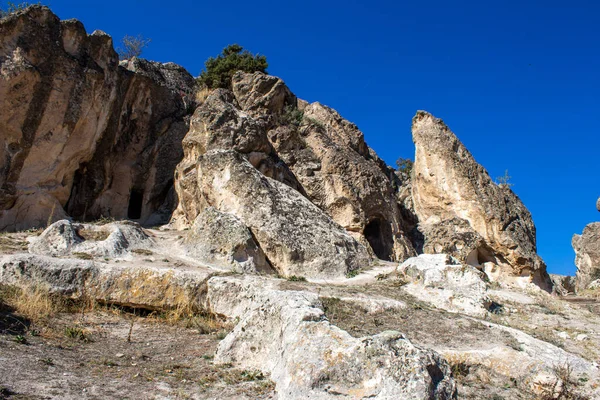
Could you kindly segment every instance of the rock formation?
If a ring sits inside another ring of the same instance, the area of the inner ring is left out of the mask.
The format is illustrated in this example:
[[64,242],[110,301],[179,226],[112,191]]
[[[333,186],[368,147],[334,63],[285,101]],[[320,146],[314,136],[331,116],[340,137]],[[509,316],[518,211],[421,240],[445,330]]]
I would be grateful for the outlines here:
[[[576,290],[582,290],[587,289],[590,285],[595,286],[600,282],[600,222],[595,222],[587,225],[584,229],[581,235],[574,235],[572,239],[572,245],[576,254],[575,263],[577,268],[576,277]],[[596,204],[599,212],[600,210],[600,197]],[[594,285],[595,281],[599,281]]]
[[[104,217],[135,220],[147,226],[172,221],[175,226],[213,235],[205,241],[197,234],[188,244],[189,255],[202,261],[253,272],[275,270],[281,274],[333,278],[369,265],[371,257],[400,262],[419,253],[449,253],[494,275],[532,276],[542,287],[549,283],[543,262],[535,253],[535,229],[528,211],[508,187],[495,184],[444,124],[424,112],[414,119],[413,134],[416,147],[415,180],[390,168],[369,148],[357,127],[326,106],[297,99],[281,79],[260,73],[235,73],[231,90],[216,89],[199,105],[192,101],[195,81],[182,67],[134,59],[119,63],[110,36],[98,31],[88,35],[79,21],[61,21],[45,7],[35,6],[2,19],[0,37],[5,44],[0,51],[0,95],[3,111],[0,121],[1,158],[0,181],[0,230],[21,230],[69,217],[83,222]],[[209,206],[233,224],[230,238],[224,242],[214,241],[216,226],[199,226]]]
[[486,270],[489,276],[521,276],[530,278],[540,286],[549,289],[551,285],[545,265],[536,252],[536,231],[529,211],[507,185],[496,185],[482,166],[478,164],[466,148],[442,121],[421,110],[414,118],[412,129],[416,152],[413,170],[412,193],[415,212],[418,217],[420,229],[425,235],[425,250],[433,252],[448,251],[462,261]]
[[2,112],[0,122],[0,230],[15,230],[44,226],[49,221],[63,218],[67,215],[86,220],[107,216],[147,221],[165,202],[172,201],[168,194],[172,183],[172,171],[182,157],[181,142],[187,130],[185,119],[187,111],[186,96],[192,91],[193,79],[182,67],[135,60],[120,66],[110,36],[98,30],[89,36],[81,23],[75,20],[61,21],[46,7],[35,6],[12,14],[2,20],[0,27],[0,95]]

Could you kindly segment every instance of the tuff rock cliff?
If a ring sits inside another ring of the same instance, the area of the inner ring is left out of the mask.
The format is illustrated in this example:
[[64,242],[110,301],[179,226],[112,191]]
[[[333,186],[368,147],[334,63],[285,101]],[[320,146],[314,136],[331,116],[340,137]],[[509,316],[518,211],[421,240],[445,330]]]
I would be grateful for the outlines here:
[[[600,387],[598,318],[591,305],[570,304],[530,283],[549,289],[545,265],[535,252],[535,229],[529,212],[509,187],[496,184],[442,121],[422,111],[412,120],[416,155],[412,173],[392,170],[368,147],[359,129],[327,106],[298,99],[281,79],[261,73],[235,73],[230,90],[218,89],[197,97],[194,79],[181,67],[135,59],[118,63],[109,36],[98,31],[89,36],[78,21],[61,21],[45,7],[34,6],[0,20],[0,147],[1,157],[0,218],[4,232],[0,239],[0,346],[11,363],[0,363],[1,393],[50,397],[173,397],[239,399],[409,399],[556,398],[592,398]],[[58,323],[50,332],[61,332],[71,325],[94,339],[80,346],[63,346],[61,335],[28,334],[20,339],[6,329],[29,329],[20,302],[28,306],[68,298],[83,307],[77,314],[46,315],[44,323]],[[179,315],[170,327],[142,313],[115,315],[92,309],[99,303]],[[592,242],[585,233],[577,245],[589,250]],[[47,374],[52,360],[65,373]],[[28,352],[15,342],[24,338],[33,345]],[[30,227],[45,227],[43,231],[18,231]],[[553,277],[566,290],[570,282]],[[101,216],[130,221],[96,220]],[[594,273],[581,266],[579,275]]]
[[162,220],[157,212],[161,207],[172,208],[169,191],[172,186],[173,170],[183,156],[181,142],[187,131],[188,99],[194,83],[193,77],[182,68],[173,64],[161,64],[136,59],[120,65],[110,36],[100,31],[88,35],[80,22],[75,20],[60,21],[48,8],[36,6],[10,15],[0,22],[0,99],[2,111],[0,121],[0,230],[20,230],[39,226],[69,216],[82,220],[97,219],[101,217],[130,218],[145,222]]
[[[600,222],[594,222],[587,225],[584,229],[581,235],[575,234],[572,239],[572,245],[576,254],[575,263],[577,268],[575,284],[577,290],[584,290],[590,288],[600,288]],[[595,205],[600,212],[600,197]]]
[[[543,261],[536,254],[535,229],[528,210],[508,187],[496,185],[442,121],[419,111],[412,124],[416,153],[413,179],[388,167],[368,146],[360,129],[331,109],[318,103],[309,104],[297,98],[281,79],[260,73],[235,73],[231,90],[216,89],[196,105],[194,97],[194,80],[182,67],[136,59],[119,63],[110,36],[98,31],[88,35],[79,21],[60,21],[48,8],[36,6],[7,16],[0,25],[1,53],[0,93],[3,104],[0,126],[1,150],[0,229],[21,230],[69,217],[83,222],[104,217],[133,220],[148,226],[170,222],[182,229],[195,226],[185,239],[189,256],[247,271],[266,271],[317,278],[342,278],[368,266],[376,258],[398,262],[421,253],[447,253],[486,272],[490,278],[525,277],[548,289],[548,279]],[[208,240],[206,234],[221,226],[224,220],[235,224],[220,241]],[[199,223],[209,224],[219,215],[218,225],[202,227]]]

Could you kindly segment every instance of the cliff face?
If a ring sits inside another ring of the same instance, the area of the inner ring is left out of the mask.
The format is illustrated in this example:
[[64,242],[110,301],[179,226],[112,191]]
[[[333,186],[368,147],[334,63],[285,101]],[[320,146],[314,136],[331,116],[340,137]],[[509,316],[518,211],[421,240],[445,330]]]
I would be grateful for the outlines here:
[[[600,288],[600,222],[594,222],[587,225],[584,229],[581,235],[575,234],[572,239],[572,245],[576,254],[575,263],[577,268],[575,284],[577,290],[584,290],[588,288]],[[600,212],[600,197],[595,205]]]
[[531,277],[540,285],[547,288],[551,287],[545,265],[536,252],[536,230],[529,211],[508,186],[495,184],[482,166],[478,164],[466,148],[442,121],[425,112],[418,112],[413,121],[413,138],[416,148],[412,194],[415,209],[425,240],[424,244],[426,252],[444,252],[456,255],[465,262],[486,270],[490,276],[516,276]]
[[[80,22],[73,20],[61,21],[45,7],[34,6],[4,18],[0,24],[0,101],[3,112],[0,117],[0,180],[0,230],[16,230],[45,225],[49,219],[60,219],[68,214],[79,219],[93,219],[102,216],[148,220],[168,198],[169,187],[172,183],[172,170],[182,156],[181,141],[187,131],[186,114],[186,96],[192,92],[193,78],[182,68],[169,64],[164,65],[136,60],[120,66],[110,37],[99,30],[89,36]],[[132,196],[138,199],[133,204],[129,201]]]
[[[444,124],[427,113],[419,113],[412,124],[416,153],[413,181],[387,166],[366,143],[360,130],[332,109],[317,103],[309,104],[297,98],[281,79],[260,73],[235,73],[231,90],[216,89],[200,104],[194,103],[194,78],[180,66],[135,59],[119,63],[110,36],[98,31],[88,35],[80,21],[61,21],[45,7],[33,6],[0,21],[0,97],[3,109],[0,125],[0,230],[18,230],[45,225],[50,221],[68,217],[84,221],[106,217],[135,220],[146,225],[172,222],[180,228],[190,227],[205,210],[213,209],[226,221],[234,221],[260,256],[257,265],[282,273],[333,278],[367,266],[374,257],[398,262],[420,253],[449,253],[487,272],[489,276],[532,276],[542,287],[548,283],[545,266],[536,253],[535,229],[528,210],[508,187],[497,186]],[[191,236],[188,242],[209,250],[216,245]],[[218,244],[218,250],[227,261],[235,251]]]

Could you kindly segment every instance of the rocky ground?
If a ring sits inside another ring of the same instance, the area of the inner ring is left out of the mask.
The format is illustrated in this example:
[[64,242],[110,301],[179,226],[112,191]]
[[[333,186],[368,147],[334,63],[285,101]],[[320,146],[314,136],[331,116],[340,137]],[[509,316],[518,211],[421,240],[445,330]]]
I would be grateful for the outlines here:
[[[101,257],[79,252],[52,259],[94,263],[104,270],[164,269],[172,272],[193,271],[208,286],[200,301],[205,311],[159,306],[151,293],[165,288],[153,280],[136,298],[138,305],[146,302],[146,309],[100,305],[90,299],[84,304],[80,296],[70,305],[41,316],[27,318],[33,311],[17,303],[25,297],[15,297],[14,290],[3,287],[0,382],[5,398],[212,398],[302,398],[281,396],[282,376],[276,376],[273,382],[269,372],[270,349],[254,336],[287,329],[286,316],[278,316],[276,300],[263,300],[274,294],[285,303],[294,302],[296,294],[308,300],[314,297],[330,328],[319,325],[319,332],[311,331],[313,341],[318,342],[324,337],[349,334],[343,341],[364,340],[389,331],[397,331],[418,348],[433,350],[447,360],[458,389],[458,398],[543,399],[548,391],[571,393],[568,398],[598,398],[600,351],[600,305],[592,298],[558,298],[531,286],[520,288],[486,284],[481,294],[469,286],[452,286],[451,281],[431,284],[430,269],[422,269],[419,277],[401,271],[417,267],[385,262],[363,268],[357,276],[347,279],[306,281],[303,277],[252,277],[200,264],[186,257],[184,236],[178,231],[163,228],[144,230],[153,243],[152,250],[130,250],[118,256]],[[11,260],[22,255],[41,231],[2,234],[1,241],[4,257],[0,266],[0,278],[7,283],[11,274]],[[261,314],[262,324],[254,324],[251,317],[253,300],[260,301],[267,314]],[[461,265],[445,265],[446,259],[437,257],[445,277],[456,268],[462,268],[462,274],[476,273]],[[261,349],[256,359],[238,346],[242,343]],[[115,293],[109,286],[119,284],[121,277],[115,276],[104,283],[105,293]],[[444,301],[439,292],[450,290],[455,303]],[[286,352],[302,350],[302,343],[289,343]],[[429,295],[419,298],[414,295],[416,286]],[[27,302],[40,303],[38,294]],[[295,332],[303,332],[301,325],[293,327]],[[550,390],[558,380],[562,386]],[[309,355],[315,349],[303,348]],[[424,268],[431,268],[431,258]],[[215,320],[215,313],[225,318]],[[284,359],[277,365],[288,365]],[[472,302],[458,301],[464,297]],[[125,303],[121,297],[116,303]]]

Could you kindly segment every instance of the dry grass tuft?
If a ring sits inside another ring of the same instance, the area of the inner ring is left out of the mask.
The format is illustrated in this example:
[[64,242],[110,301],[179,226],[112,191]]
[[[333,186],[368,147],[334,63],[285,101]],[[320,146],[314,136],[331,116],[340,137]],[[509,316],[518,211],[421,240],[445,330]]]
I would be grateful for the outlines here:
[[103,241],[107,239],[110,235],[110,232],[101,229],[97,230],[81,228],[77,233],[79,236],[85,240],[94,241]]
[[47,319],[67,310],[68,304],[66,300],[59,295],[51,293],[48,289],[41,287],[28,287],[24,288],[2,287],[0,290],[0,300],[13,309],[18,314],[34,322],[39,322]]
[[203,87],[198,89],[195,93],[194,97],[196,102],[198,106],[204,103],[206,99],[210,94],[212,92],[211,89],[205,88],[207,87]]

